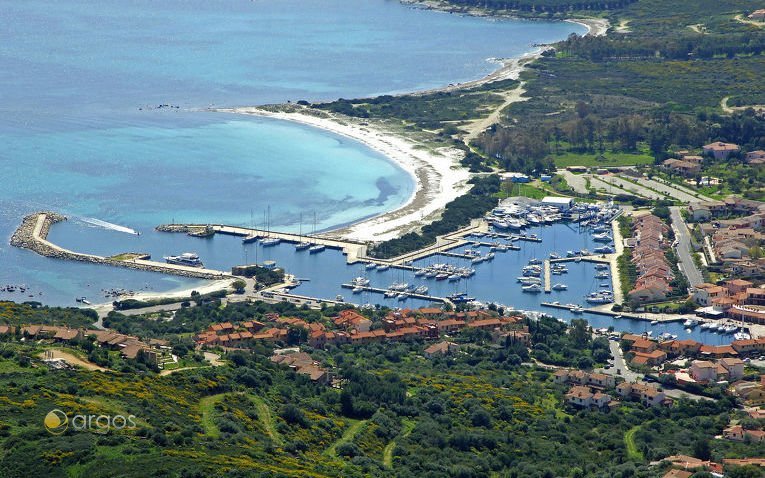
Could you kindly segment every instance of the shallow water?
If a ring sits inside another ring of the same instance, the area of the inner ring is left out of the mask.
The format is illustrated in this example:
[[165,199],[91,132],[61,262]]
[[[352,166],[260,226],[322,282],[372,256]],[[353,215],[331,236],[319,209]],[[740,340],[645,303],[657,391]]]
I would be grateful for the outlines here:
[[[201,0],[67,1],[42,0],[33,2],[0,0],[0,62],[4,66],[0,81],[0,173],[5,180],[0,192],[0,235],[8,239],[24,214],[41,209],[60,211],[73,218],[93,218],[144,232],[140,238],[112,231],[96,235],[72,233],[73,250],[102,253],[136,250],[170,254],[181,252],[182,246],[150,231],[159,223],[178,221],[263,225],[263,211],[270,205],[272,227],[296,230],[302,213],[305,229],[321,229],[394,209],[409,198],[415,184],[405,172],[362,144],[308,127],[277,121],[198,112],[210,105],[229,106],[361,96],[426,88],[480,77],[497,67],[486,58],[517,56],[531,49],[530,45],[558,40],[585,29],[573,24],[479,19],[412,9],[390,1],[299,0],[210,2]],[[195,282],[139,272],[52,261],[9,247],[5,239],[0,246],[0,283],[28,284],[31,294],[49,304],[68,304],[94,287],[165,290]],[[54,236],[69,234],[64,226],[55,229]]]

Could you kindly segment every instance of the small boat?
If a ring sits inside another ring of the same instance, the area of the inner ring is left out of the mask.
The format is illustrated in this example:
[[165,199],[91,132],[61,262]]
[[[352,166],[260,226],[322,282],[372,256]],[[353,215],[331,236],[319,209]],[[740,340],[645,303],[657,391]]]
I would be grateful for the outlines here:
[[[377,271],[380,272],[384,271],[389,270],[390,266],[386,264],[382,264],[377,266]],[[417,273],[414,274],[417,275]],[[418,271],[419,272],[422,270]],[[424,275],[424,272],[423,273]]]
[[542,264],[542,262],[541,260],[536,258],[533,258],[528,261],[529,266],[530,265],[538,265]]
[[606,264],[599,263],[595,265],[595,269],[598,270],[607,270],[611,267],[610,266]]
[[522,286],[522,291],[526,293],[538,293],[542,291],[542,289],[541,285],[537,283],[538,284],[533,284]]
[[352,292],[355,294],[363,292],[363,287],[359,286],[357,286],[352,289]]
[[737,340],[748,340],[751,338],[750,334],[743,332],[738,332],[734,334],[734,339]]
[[295,245],[295,250],[298,251],[306,250],[311,248],[312,244],[308,242],[300,242]]
[[649,323],[652,325],[656,325],[660,322],[657,320],[653,320]]
[[549,254],[549,258],[552,259],[560,259],[560,255],[555,252],[550,252]]
[[608,272],[606,271],[600,271],[602,272],[598,272],[595,276],[595,278],[602,279],[608,279],[610,276]]
[[571,307],[570,311],[577,314],[580,314],[584,312],[584,308],[582,306],[576,305],[572,307]]
[[[414,276],[419,277],[424,276],[427,272],[427,270],[423,269],[418,269],[418,270],[414,272]],[[378,271],[379,271],[382,266],[378,266]]]
[[370,282],[370,280],[366,278],[360,276],[351,280],[351,284],[355,286],[367,286]]
[[377,266],[377,264],[370,262],[371,263],[367,263],[365,267],[368,270],[375,269]]
[[452,274],[448,276],[448,280],[451,282],[455,281],[459,281],[462,277],[458,274]]
[[91,303],[92,302],[88,301],[84,296],[81,300],[82,303],[86,305],[91,305]]
[[489,261],[494,259],[496,253],[490,252],[485,256],[485,260],[489,260]]
[[398,292],[390,290],[389,290],[385,292],[384,293],[384,297],[387,298],[392,298],[397,296],[398,294]]
[[552,286],[552,289],[558,291],[567,290],[567,285],[562,283],[557,283]]
[[400,301],[404,301],[408,299],[409,298],[409,294],[406,292],[400,292],[397,297],[398,300]]
[[278,238],[268,238],[261,241],[261,245],[264,247],[272,247],[280,244],[282,239]]
[[709,322],[703,322],[700,326],[700,328],[705,330],[710,329],[713,324]]
[[425,277],[428,278],[436,278],[438,274],[436,271],[431,271],[433,270],[426,272]]
[[314,245],[309,248],[309,253],[313,254],[322,252],[326,249],[326,245],[316,244],[318,245]]
[[429,289],[427,286],[422,285],[414,289],[414,293],[421,295],[427,294]]
[[686,319],[683,324],[685,328],[692,328],[697,326],[698,325],[698,321],[694,319],[688,318],[690,319]]
[[609,254],[614,252],[614,248],[610,246],[602,246],[600,247],[596,247],[594,250],[595,253],[604,254]]
[[342,295],[338,294],[335,298],[335,301],[340,302],[344,302],[344,297]]
[[600,233],[602,234],[597,234],[593,235],[593,241],[600,242],[609,242],[613,241],[613,238],[607,233]]
[[253,234],[247,236],[242,239],[242,243],[245,244],[257,242],[260,236]]

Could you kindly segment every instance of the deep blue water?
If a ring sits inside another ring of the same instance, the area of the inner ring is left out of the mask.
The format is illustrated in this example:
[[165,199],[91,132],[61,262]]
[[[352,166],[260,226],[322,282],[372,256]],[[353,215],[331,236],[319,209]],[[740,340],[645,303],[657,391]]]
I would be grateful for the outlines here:
[[[68,214],[74,221],[55,230],[53,237],[72,235],[72,249],[91,252],[138,250],[164,254],[180,252],[185,244],[150,231],[156,224],[171,221],[250,223],[251,210],[259,226],[264,208],[271,206],[273,227],[296,229],[302,213],[310,230],[315,212],[318,230],[394,209],[410,196],[414,183],[403,171],[361,144],[313,129],[277,121],[198,112],[211,105],[231,106],[363,96],[427,88],[480,77],[496,67],[488,58],[517,56],[531,49],[531,44],[555,41],[585,29],[571,24],[469,18],[409,8],[392,1],[272,0],[171,0],[33,1],[0,0],[0,173],[4,179],[0,194],[0,236],[8,238],[24,214],[43,208]],[[34,295],[49,304],[68,304],[91,289],[110,288],[169,290],[195,282],[154,274],[53,261],[8,246],[5,239],[0,244],[0,283],[27,284]],[[79,217],[91,217],[143,231],[141,238],[99,229],[101,235],[70,232]],[[165,103],[179,108],[156,108]]]

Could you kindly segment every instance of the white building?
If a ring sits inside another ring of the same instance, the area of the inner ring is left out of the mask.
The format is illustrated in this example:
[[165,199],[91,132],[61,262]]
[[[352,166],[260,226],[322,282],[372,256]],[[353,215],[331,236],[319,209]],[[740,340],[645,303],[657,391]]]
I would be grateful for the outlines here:
[[560,211],[565,211],[573,207],[574,203],[574,199],[572,198],[551,196],[547,196],[542,199],[542,204],[557,207]]

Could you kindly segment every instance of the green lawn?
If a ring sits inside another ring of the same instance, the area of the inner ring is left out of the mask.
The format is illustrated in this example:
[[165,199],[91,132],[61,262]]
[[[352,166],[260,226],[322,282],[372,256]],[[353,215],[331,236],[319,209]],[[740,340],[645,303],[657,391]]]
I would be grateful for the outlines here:
[[[566,152],[562,154],[553,155],[553,159],[557,168],[564,168],[570,166],[601,167],[626,166],[649,164],[653,164],[654,158],[648,154],[640,153],[636,153],[606,152],[602,154],[598,153],[582,153]],[[605,160],[598,160],[602,156]]]
[[640,428],[639,425],[632,428],[625,433],[624,438],[625,444],[627,449],[628,457],[633,460],[639,461],[643,461],[644,459],[643,453],[639,451],[636,444],[634,440],[634,436]]
[[202,415],[201,424],[205,432],[205,434],[211,438],[216,438],[220,437],[220,431],[214,422],[213,412],[215,405],[221,401],[226,394],[222,393],[216,395],[208,396],[201,399],[199,403],[199,408]]

